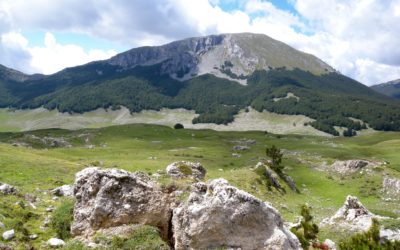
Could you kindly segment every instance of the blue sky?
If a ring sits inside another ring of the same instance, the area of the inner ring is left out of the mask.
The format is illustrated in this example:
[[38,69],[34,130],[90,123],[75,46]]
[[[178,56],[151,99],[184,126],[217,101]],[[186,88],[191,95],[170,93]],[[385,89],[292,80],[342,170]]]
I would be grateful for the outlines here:
[[86,63],[93,60],[105,59],[131,48],[146,45],[158,45],[182,38],[221,33],[246,32],[262,33],[286,43],[295,48],[317,56],[344,74],[368,85],[400,78],[400,18],[400,0],[265,0],[86,0],[84,4],[79,0],[0,0],[0,64],[28,73],[40,73],[51,74],[64,68]]

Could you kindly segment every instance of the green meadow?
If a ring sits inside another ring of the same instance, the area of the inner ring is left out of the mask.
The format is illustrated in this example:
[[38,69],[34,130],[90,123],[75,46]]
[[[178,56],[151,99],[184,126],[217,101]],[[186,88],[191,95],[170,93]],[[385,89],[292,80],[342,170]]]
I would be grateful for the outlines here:
[[[29,246],[44,248],[43,242],[56,235],[52,228],[40,228],[47,215],[45,209],[49,206],[58,206],[63,200],[53,200],[49,190],[65,184],[72,184],[76,172],[88,166],[100,166],[106,168],[119,168],[131,171],[141,171],[151,175],[160,170],[165,170],[166,166],[175,161],[183,160],[199,162],[207,169],[206,180],[217,178],[225,178],[232,184],[271,204],[278,209],[286,221],[294,222],[299,214],[299,206],[306,203],[311,204],[317,223],[327,216],[332,216],[343,203],[347,195],[356,195],[371,212],[397,219],[400,214],[398,201],[387,200],[381,189],[384,174],[400,178],[400,133],[380,132],[350,138],[291,135],[277,135],[264,132],[222,132],[207,130],[174,129],[164,126],[135,124],[93,129],[73,130],[51,129],[26,132],[0,133],[0,181],[18,187],[19,195],[4,196],[0,194],[0,221],[5,224],[5,228],[0,228],[0,232],[16,227],[17,240],[12,243],[17,249]],[[293,178],[301,192],[294,192],[285,184],[285,192],[267,187],[265,177],[258,175],[253,169],[257,162],[267,160],[265,149],[274,145],[282,150],[285,172]],[[360,159],[372,160],[387,163],[368,171],[343,177],[329,170],[329,166],[336,160],[347,160]],[[26,194],[37,197],[39,205],[34,208],[27,203]],[[335,239],[340,236],[330,234],[329,230],[321,229],[321,236]],[[39,235],[38,239],[31,241],[24,239],[26,233]],[[247,145],[249,149],[241,151],[232,150],[235,145]],[[255,143],[248,143],[253,139]]]

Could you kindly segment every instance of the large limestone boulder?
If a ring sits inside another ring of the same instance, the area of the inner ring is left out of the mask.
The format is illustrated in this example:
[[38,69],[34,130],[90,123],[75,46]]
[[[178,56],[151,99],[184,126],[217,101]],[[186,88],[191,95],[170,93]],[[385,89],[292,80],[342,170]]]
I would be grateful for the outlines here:
[[348,195],[344,204],[332,217],[324,219],[321,223],[322,226],[327,225],[336,225],[334,226],[345,228],[352,231],[367,231],[372,224],[372,219],[375,218],[379,219],[383,217],[375,215],[368,210],[358,199],[357,197]]
[[177,178],[192,178],[201,180],[205,178],[206,170],[200,163],[196,163],[187,161],[179,161],[177,162],[171,163],[171,164],[167,166],[166,171],[169,176]]
[[233,249],[251,250],[254,249],[284,249],[288,250],[295,249],[301,249],[298,239],[283,225],[283,221],[277,210],[268,204],[243,191],[229,185],[227,181],[223,179],[219,179],[211,181],[207,184],[201,182],[193,184],[191,193],[187,202],[174,210],[172,222],[174,235],[174,245],[176,250],[185,249],[212,249],[222,247]]
[[169,238],[170,221],[173,207],[176,206],[174,195],[173,193],[163,192],[146,174],[140,173],[131,173],[123,170],[111,169],[102,169],[91,167],[83,170],[77,173],[74,188],[74,194],[76,201],[74,212],[74,221],[71,228],[73,235],[78,236],[89,237],[95,233],[98,229],[110,228],[128,224],[145,224],[157,227],[160,229],[161,236],[165,239]]

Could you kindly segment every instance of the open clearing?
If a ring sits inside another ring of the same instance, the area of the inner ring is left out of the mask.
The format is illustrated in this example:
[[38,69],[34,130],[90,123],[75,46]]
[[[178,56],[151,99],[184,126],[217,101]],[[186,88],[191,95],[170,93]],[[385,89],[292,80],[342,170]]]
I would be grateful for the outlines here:
[[295,134],[312,135],[331,136],[310,126],[304,126],[304,124],[314,120],[302,115],[282,115],[269,112],[259,112],[250,108],[246,113],[243,109],[235,117],[235,121],[227,125],[218,125],[209,123],[205,124],[192,124],[192,120],[198,116],[195,112],[183,109],[162,109],[159,111],[153,111],[149,110],[131,114],[127,108],[122,107],[118,110],[109,110],[99,109],[81,114],[75,114],[61,113],[55,110],[50,111],[46,109],[41,108],[30,110],[20,110],[0,109],[0,132],[12,132],[33,130],[51,128],[76,129],[91,128],[98,128],[112,125],[135,124],[139,123],[172,126],[177,123],[183,124],[185,128],[200,129],[211,129],[219,131],[266,131],[277,134]]

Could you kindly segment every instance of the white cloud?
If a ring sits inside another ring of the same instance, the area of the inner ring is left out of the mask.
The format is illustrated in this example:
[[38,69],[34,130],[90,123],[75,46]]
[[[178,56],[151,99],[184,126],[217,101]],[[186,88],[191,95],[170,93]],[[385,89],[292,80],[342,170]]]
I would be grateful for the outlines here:
[[[343,73],[369,85],[397,78],[400,78],[400,40],[400,25],[400,16],[396,14],[396,9],[400,5],[400,1],[356,0],[328,0],[324,1],[312,0],[296,0],[295,5],[298,12],[309,21],[310,26],[316,34],[325,34],[326,38],[316,44],[315,54],[319,56],[338,69]],[[317,38],[311,36],[310,39]],[[304,49],[301,45],[299,48]]]
[[29,42],[21,33],[11,32],[2,35],[1,39],[2,43],[1,47],[3,52],[0,59],[0,63],[5,64],[10,67],[21,70],[26,73],[35,73],[52,74],[65,68],[87,63],[91,61],[106,59],[116,54],[116,52],[112,50],[107,51],[97,50],[92,50],[86,51],[80,46],[72,44],[58,44],[53,34],[49,33],[46,33],[44,39],[44,46],[29,46]]
[[50,33],[46,33],[44,41],[45,47],[32,47],[28,48],[28,50],[32,56],[31,64],[32,68],[36,68],[39,72],[46,74],[50,74],[58,71],[64,68],[87,63],[91,61],[98,60],[106,59],[116,54],[116,52],[111,50],[107,51],[97,50],[90,50],[86,52],[82,47],[72,44],[68,44],[64,45],[57,43],[55,37]]

